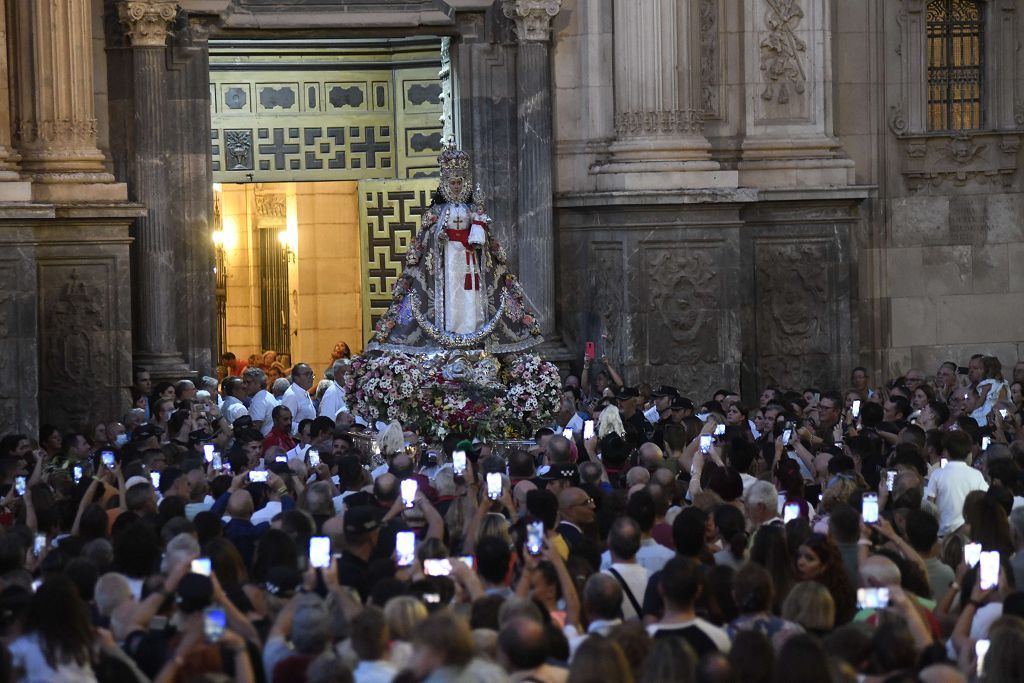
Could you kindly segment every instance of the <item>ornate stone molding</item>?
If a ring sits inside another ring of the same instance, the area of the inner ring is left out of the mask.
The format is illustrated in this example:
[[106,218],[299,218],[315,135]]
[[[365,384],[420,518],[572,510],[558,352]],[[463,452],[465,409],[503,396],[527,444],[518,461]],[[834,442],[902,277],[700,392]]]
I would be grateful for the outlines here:
[[673,111],[633,111],[617,113],[615,117],[615,130],[618,135],[650,135],[684,133],[702,133],[704,129],[704,113],[699,110],[677,110]]
[[561,0],[503,0],[502,7],[505,16],[515,22],[517,36],[521,42],[541,42],[549,40],[551,20],[557,15],[561,8]]
[[765,31],[760,42],[761,58],[761,67],[766,83],[761,95],[763,99],[770,101],[774,99],[780,104],[787,104],[790,98],[790,87],[797,94],[803,94],[806,89],[807,76],[803,62],[807,49],[807,43],[797,35],[797,27],[805,14],[795,0],[765,0],[767,7],[765,11]]
[[176,16],[178,8],[177,0],[122,0],[118,6],[118,16],[120,21],[124,26],[133,47],[165,47],[170,25]]
[[898,138],[903,155],[902,174],[910,191],[915,193],[926,192],[931,188],[940,193],[947,192],[949,186],[957,187],[972,186],[979,188],[1008,189],[1013,188],[1019,165],[1018,156],[1021,143],[1019,133],[1009,131],[1001,132],[972,131],[956,133],[902,134]]

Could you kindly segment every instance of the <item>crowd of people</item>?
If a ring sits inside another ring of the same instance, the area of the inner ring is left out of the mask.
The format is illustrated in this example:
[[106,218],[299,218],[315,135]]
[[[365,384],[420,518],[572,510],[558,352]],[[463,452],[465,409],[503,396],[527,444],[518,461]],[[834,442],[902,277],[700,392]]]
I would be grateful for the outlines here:
[[692,399],[671,386],[628,385],[606,360],[584,359],[582,374],[566,376],[558,414],[527,449],[451,433],[438,443],[393,424],[367,426],[350,412],[343,386],[348,354],[339,354],[321,382],[307,363],[291,364],[279,393],[261,363],[225,358],[225,376],[154,385],[145,368],[135,368],[134,403],[122,420],[62,430],[47,424],[38,435],[10,434],[0,439],[0,679],[36,682],[137,681],[333,682],[468,682],[608,683],[1024,680],[1024,515],[1024,361],[1004,380],[999,359],[978,354],[964,367],[946,362],[931,375],[915,369],[875,387],[862,367],[841,387],[766,387],[752,406],[731,389]]

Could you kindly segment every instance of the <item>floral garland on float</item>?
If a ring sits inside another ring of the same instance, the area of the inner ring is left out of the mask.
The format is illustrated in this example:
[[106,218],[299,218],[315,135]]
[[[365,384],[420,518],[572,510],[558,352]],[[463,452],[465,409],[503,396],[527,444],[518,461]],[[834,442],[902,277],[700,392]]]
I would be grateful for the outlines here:
[[457,350],[425,354],[408,354],[386,351],[354,358],[345,379],[346,394],[355,398],[353,412],[371,424],[396,420],[425,436],[440,439],[453,432],[460,432],[484,439],[529,439],[536,430],[553,422],[561,395],[561,380],[556,366],[531,353],[496,356],[485,351],[465,351]]

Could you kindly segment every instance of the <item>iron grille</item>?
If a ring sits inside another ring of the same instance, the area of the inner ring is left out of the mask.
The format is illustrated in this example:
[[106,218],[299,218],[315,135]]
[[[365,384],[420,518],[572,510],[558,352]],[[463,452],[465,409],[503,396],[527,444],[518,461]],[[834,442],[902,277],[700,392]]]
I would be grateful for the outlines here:
[[274,350],[279,354],[290,354],[290,320],[288,270],[287,254],[278,236],[278,229],[259,229],[259,269],[260,291],[260,323],[262,350]]
[[976,0],[929,0],[927,17],[928,81],[928,127],[930,131],[979,129],[984,126],[985,112],[983,97],[985,84],[984,35],[984,14],[983,3]]

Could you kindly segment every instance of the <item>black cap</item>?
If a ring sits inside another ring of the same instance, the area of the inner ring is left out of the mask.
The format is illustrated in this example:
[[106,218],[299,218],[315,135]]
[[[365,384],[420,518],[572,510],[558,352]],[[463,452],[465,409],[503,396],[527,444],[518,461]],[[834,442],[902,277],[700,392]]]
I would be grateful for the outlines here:
[[677,395],[673,399],[670,408],[673,409],[683,409],[694,410],[695,408],[694,404],[691,399]]
[[195,613],[209,606],[213,600],[213,585],[210,577],[195,573],[187,573],[179,582],[176,593],[178,606],[181,611],[187,613]]
[[377,528],[381,525],[381,519],[383,515],[383,511],[375,507],[362,505],[349,508],[344,515],[344,532],[346,535],[367,533]]
[[679,397],[679,390],[675,387],[667,385],[661,385],[650,394],[654,397],[664,397],[666,396]]
[[639,397],[639,390],[635,387],[622,387],[616,395],[616,398],[620,400],[624,399],[635,398]]
[[193,445],[213,440],[214,436],[204,429],[201,429],[190,432],[189,437],[189,443]]
[[302,582],[303,578],[301,572],[295,567],[285,565],[270,567],[267,571],[264,586],[269,593],[278,596],[286,596],[292,594],[295,590]]
[[236,418],[232,424],[232,429],[237,437],[243,430],[253,427],[253,419],[248,415],[242,415]]
[[539,477],[541,480],[550,482],[565,479],[571,480],[575,486],[579,479],[578,468],[573,464],[559,464],[557,465],[551,465],[548,471]]
[[141,441],[153,437],[160,437],[165,431],[157,425],[151,424],[144,424],[135,429],[132,434],[132,441]]
[[249,427],[235,432],[236,440],[244,442],[262,441],[263,439],[262,433],[257,428]]

